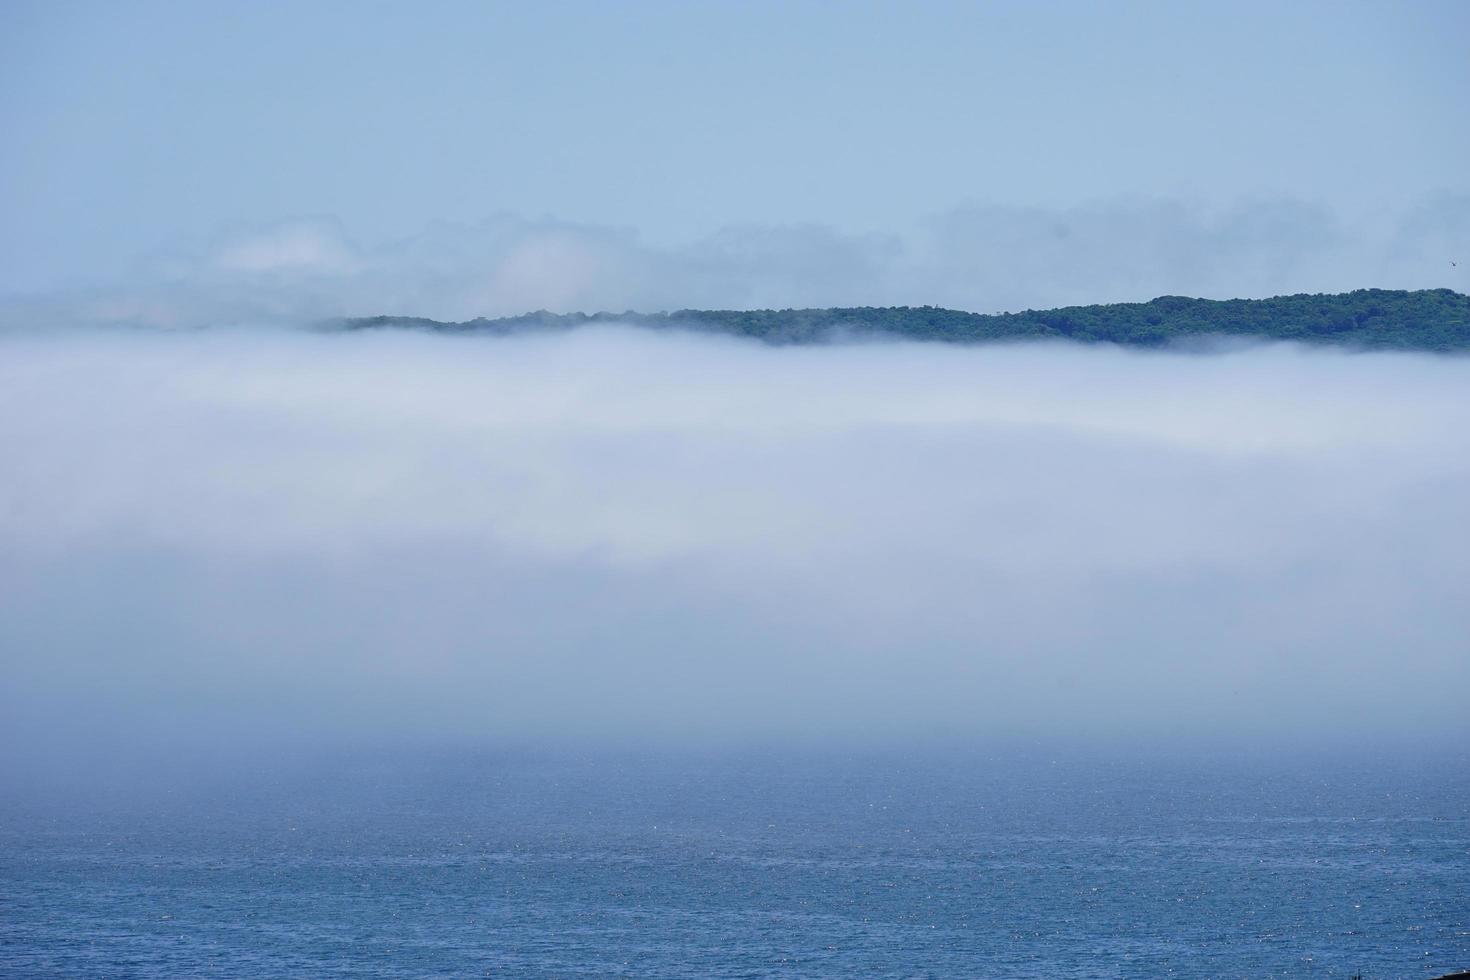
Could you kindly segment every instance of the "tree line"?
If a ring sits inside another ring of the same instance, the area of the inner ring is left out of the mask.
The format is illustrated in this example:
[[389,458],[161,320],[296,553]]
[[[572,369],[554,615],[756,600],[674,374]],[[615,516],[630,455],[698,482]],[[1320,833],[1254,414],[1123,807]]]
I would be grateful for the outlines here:
[[382,316],[336,320],[330,326],[346,330],[405,327],[443,332],[505,334],[574,328],[597,323],[626,323],[654,329],[688,329],[753,338],[775,344],[815,343],[843,337],[882,336],[957,343],[975,343],[1052,339],[1158,348],[1213,337],[1264,339],[1378,349],[1453,351],[1470,349],[1470,296],[1446,289],[1408,291],[1365,289],[1339,294],[1303,294],[1260,299],[1212,300],[1165,295],[1147,302],[1093,305],[983,315],[931,306],[760,310],[682,310],[654,313],[552,313],[541,311],[510,317],[449,322],[412,317]]

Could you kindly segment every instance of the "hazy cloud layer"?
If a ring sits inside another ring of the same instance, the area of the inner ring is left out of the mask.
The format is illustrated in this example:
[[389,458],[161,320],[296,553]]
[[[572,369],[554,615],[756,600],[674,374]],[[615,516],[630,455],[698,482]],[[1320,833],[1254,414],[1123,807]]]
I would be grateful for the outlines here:
[[[14,334],[0,341],[0,648],[6,752],[23,754],[60,739],[314,733],[689,738],[876,737],[1050,732],[1071,735],[1197,736],[1464,733],[1470,569],[1470,360],[1266,347],[1207,356],[1051,345],[974,348],[882,343],[779,349],[703,336],[600,329],[566,335],[501,339],[247,331]],[[294,238],[281,247],[284,264],[336,253]],[[234,251],[235,261],[259,267],[270,248]]]
[[297,220],[224,234],[210,244],[155,261],[122,286],[7,302],[0,309],[0,322],[17,325],[125,322],[170,327],[391,313],[457,319],[541,310],[571,311],[935,304],[983,312],[1147,299],[1168,293],[1218,298],[1348,290],[1361,287],[1470,289],[1470,197],[1445,195],[1381,221],[1347,224],[1320,207],[1294,200],[1260,201],[1212,212],[1167,200],[1124,200],[1058,210],[974,205],[930,217],[905,234],[853,235],[820,225],[730,227],[680,248],[648,245],[634,231],[503,215],[474,224],[435,224],[409,240],[371,245],[359,243],[333,219]]

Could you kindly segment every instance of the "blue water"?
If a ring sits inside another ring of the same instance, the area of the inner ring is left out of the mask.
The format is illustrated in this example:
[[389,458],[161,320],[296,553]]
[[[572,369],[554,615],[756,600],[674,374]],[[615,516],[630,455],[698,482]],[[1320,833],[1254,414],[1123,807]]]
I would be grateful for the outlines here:
[[1426,978],[1470,966],[1470,769],[1463,758],[1415,761],[1274,760],[1268,755],[1119,761],[973,751],[784,757],[769,753],[587,758],[526,752],[444,751],[269,765],[197,779],[117,781],[88,795],[9,785],[0,824],[0,975],[7,977],[1307,977]]

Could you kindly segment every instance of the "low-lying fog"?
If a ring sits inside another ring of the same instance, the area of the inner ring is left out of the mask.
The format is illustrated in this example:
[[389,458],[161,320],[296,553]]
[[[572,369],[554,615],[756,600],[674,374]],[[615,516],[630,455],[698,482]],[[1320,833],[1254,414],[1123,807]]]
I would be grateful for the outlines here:
[[463,738],[671,744],[1033,737],[1133,740],[1465,736],[1470,674],[1470,359],[1265,346],[1205,353],[1142,353],[1064,345],[965,347],[887,342],[779,349],[715,336],[609,328],[506,339],[266,330],[17,333],[0,338],[0,732],[8,765],[65,750],[167,741]]

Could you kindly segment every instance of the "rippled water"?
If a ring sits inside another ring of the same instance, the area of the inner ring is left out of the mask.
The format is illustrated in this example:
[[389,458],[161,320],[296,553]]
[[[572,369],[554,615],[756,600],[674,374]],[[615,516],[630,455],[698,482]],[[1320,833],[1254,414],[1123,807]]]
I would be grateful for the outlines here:
[[577,977],[1159,977],[1349,976],[1426,978],[1470,966],[1470,771],[1463,759],[1360,765],[1231,759],[1111,762],[954,752],[918,756],[580,758],[443,751],[416,757],[363,755],[253,775],[63,799],[27,791],[7,792],[0,842],[0,975],[100,977]]

